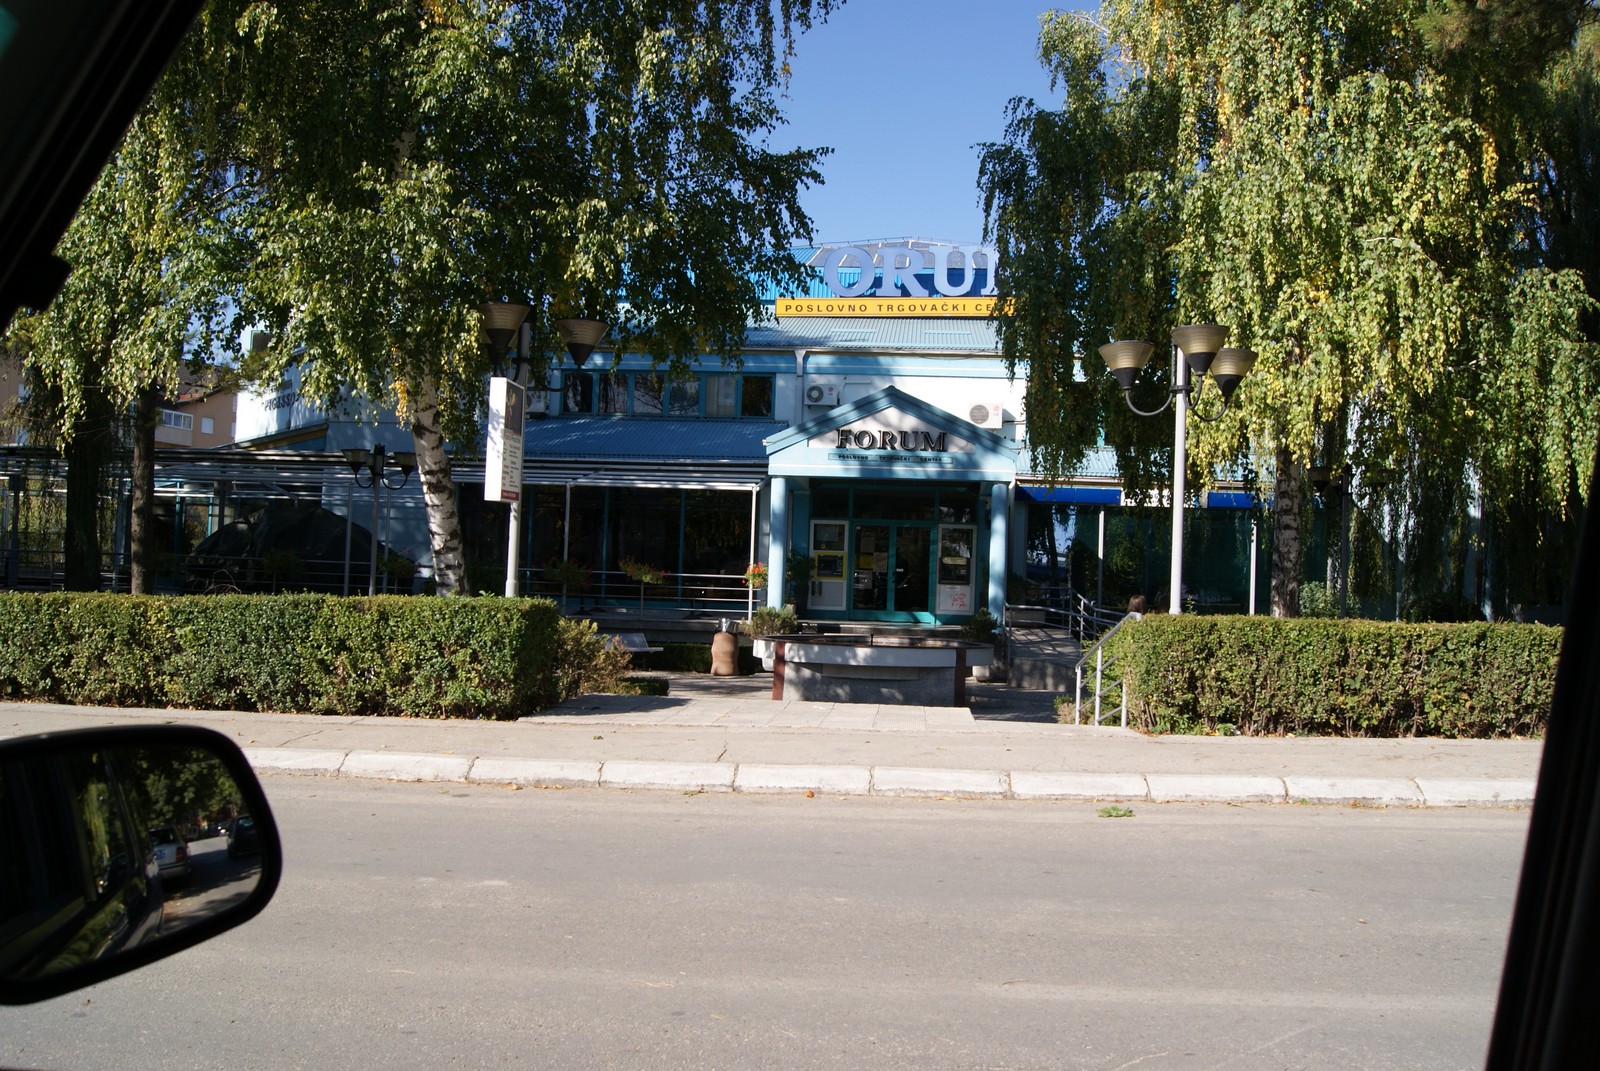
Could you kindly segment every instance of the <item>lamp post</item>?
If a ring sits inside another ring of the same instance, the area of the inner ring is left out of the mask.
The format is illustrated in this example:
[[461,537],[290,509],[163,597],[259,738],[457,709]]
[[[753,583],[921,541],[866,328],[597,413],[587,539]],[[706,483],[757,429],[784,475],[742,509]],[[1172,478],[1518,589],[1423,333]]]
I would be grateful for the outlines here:
[[[1169,614],[1181,614],[1183,530],[1183,507],[1186,490],[1186,423],[1192,405],[1199,400],[1208,371],[1222,398],[1222,409],[1212,417],[1196,410],[1196,415],[1209,422],[1221,419],[1235,390],[1257,361],[1254,350],[1224,347],[1230,328],[1209,323],[1176,327],[1172,334],[1172,384],[1167,401],[1153,411],[1140,410],[1132,401],[1132,389],[1140,371],[1144,368],[1155,348],[1151,343],[1135,340],[1119,340],[1099,347],[1099,352],[1121,387],[1127,406],[1139,416],[1157,416],[1170,405],[1174,408],[1174,431],[1171,569],[1169,587]],[[1196,384],[1191,387],[1191,374]]]
[[[503,594],[509,598],[520,595],[519,583],[522,470],[522,440],[526,407],[526,374],[531,361],[531,346],[526,322],[532,306],[518,302],[488,301],[478,306],[483,341],[495,373],[490,382],[490,402],[489,457],[486,463],[485,498],[509,503],[506,580]],[[558,319],[554,323],[576,365],[580,368],[609,329],[604,322],[586,319]],[[505,354],[516,346],[508,377],[497,374],[504,368]],[[499,465],[492,476],[489,467]]]
[[[417,468],[416,453],[407,451],[388,452],[383,444],[377,443],[372,449],[346,448],[342,451],[358,486],[372,489],[373,493],[369,571],[369,596],[376,595],[378,555],[378,532],[380,513],[380,488],[397,490],[404,486],[410,475]],[[393,470],[386,470],[386,461],[392,460]],[[398,482],[392,479],[396,471],[399,477]]]

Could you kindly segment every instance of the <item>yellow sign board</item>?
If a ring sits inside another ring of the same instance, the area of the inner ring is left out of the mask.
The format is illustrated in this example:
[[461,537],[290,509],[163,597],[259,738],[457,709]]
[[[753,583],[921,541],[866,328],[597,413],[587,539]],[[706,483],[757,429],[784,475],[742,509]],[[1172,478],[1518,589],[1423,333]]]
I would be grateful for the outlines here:
[[992,313],[997,299],[992,297],[936,297],[778,298],[774,310],[778,317],[925,317],[988,318]]

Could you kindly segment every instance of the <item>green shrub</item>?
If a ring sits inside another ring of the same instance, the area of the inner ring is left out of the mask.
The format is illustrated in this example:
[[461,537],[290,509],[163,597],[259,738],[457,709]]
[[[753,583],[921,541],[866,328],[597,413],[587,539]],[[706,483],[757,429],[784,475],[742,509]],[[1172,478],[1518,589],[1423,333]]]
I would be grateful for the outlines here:
[[1223,724],[1249,735],[1432,736],[1485,738],[1538,736],[1544,733],[1562,631],[1537,625],[1499,624],[1415,624],[1333,619],[1152,615],[1119,631],[1108,646],[1129,684],[1129,726],[1161,733],[1216,733]]
[[1338,616],[1338,593],[1323,582],[1307,582],[1300,585],[1298,607],[1300,615],[1307,618],[1331,618]]
[[754,637],[793,634],[798,630],[799,624],[798,614],[790,607],[786,606],[780,608],[762,607],[755,609],[751,618],[739,623],[740,632]]
[[550,600],[405,597],[346,598],[312,595],[252,595],[137,597],[107,594],[10,594],[0,594],[0,697],[74,703],[439,717],[512,718],[559,702],[583,691],[613,691],[627,670],[627,654],[608,649],[590,623],[564,620]]
[[618,694],[646,696],[668,696],[670,688],[670,679],[664,676],[646,675],[628,675],[616,690]]

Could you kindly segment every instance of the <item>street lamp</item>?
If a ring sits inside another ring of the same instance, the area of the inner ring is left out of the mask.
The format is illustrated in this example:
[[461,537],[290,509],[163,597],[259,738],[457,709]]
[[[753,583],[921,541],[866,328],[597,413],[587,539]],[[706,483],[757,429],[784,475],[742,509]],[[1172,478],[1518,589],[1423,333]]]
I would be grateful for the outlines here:
[[[1153,344],[1136,340],[1118,340],[1099,347],[1099,352],[1119,384],[1130,409],[1142,416],[1157,416],[1170,405],[1174,408],[1174,454],[1172,540],[1168,613],[1181,614],[1183,527],[1186,467],[1186,423],[1191,405],[1199,400],[1208,373],[1215,382],[1222,399],[1221,408],[1213,417],[1196,411],[1201,420],[1214,421],[1222,417],[1235,390],[1257,361],[1254,350],[1224,347],[1230,328],[1212,324],[1178,326],[1172,333],[1172,382],[1166,402],[1153,411],[1140,410],[1131,399],[1134,382],[1154,351]],[[1191,390],[1190,377],[1196,382]]]
[[[515,347],[510,373],[503,385],[492,379],[489,405],[491,421],[499,420],[499,426],[489,429],[490,456],[486,463],[485,495],[490,498],[492,488],[498,488],[496,497],[509,503],[506,580],[504,591],[506,598],[519,596],[520,525],[522,477],[522,444],[526,370],[531,363],[531,342],[526,322],[532,307],[519,302],[489,301],[478,305],[482,338],[497,378],[507,352]],[[581,368],[610,327],[599,320],[562,318],[554,323],[575,365]],[[487,467],[499,463],[498,480],[492,479]]]
[[[397,490],[404,486],[412,472],[417,468],[416,453],[408,451],[388,452],[383,444],[378,443],[370,450],[355,448],[344,448],[342,453],[350,467],[358,487],[373,489],[372,519],[370,531],[371,545],[369,568],[369,597],[376,594],[378,551],[378,532],[380,513],[380,489],[386,487],[391,490]],[[386,471],[385,464],[391,458],[395,469]],[[395,481],[393,477],[397,471],[399,479]]]
[[555,320],[556,328],[576,366],[581,368],[595,348],[609,330],[609,325],[600,320],[577,318],[567,318]]

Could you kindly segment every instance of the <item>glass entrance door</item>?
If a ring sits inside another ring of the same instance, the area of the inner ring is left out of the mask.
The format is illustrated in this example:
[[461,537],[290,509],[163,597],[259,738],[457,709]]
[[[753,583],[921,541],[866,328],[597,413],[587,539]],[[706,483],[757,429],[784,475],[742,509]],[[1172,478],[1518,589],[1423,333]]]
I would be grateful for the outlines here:
[[886,620],[896,616],[926,617],[930,611],[931,562],[930,555],[932,533],[928,525],[866,524],[855,526],[852,558],[851,610],[885,615]]

